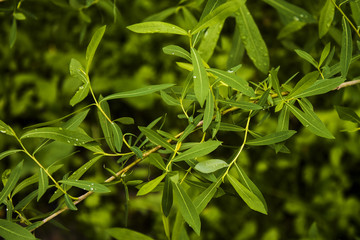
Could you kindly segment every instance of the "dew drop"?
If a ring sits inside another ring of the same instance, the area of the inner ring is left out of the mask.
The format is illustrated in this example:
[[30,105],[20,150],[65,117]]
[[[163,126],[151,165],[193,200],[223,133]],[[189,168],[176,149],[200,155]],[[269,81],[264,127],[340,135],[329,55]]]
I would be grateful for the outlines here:
[[193,78],[196,78],[196,76],[193,76]]
[[91,188],[89,189],[92,191],[95,189]]
[[305,16],[302,14],[300,14],[300,17],[303,18]]
[[94,183],[91,183],[91,185],[94,185]]
[[292,18],[296,21],[299,21],[299,18],[295,16]]
[[233,70],[228,70],[227,72],[231,73],[235,72]]
[[310,126],[309,125],[305,125],[306,128]]
[[174,55],[174,52],[170,53],[173,55]]
[[8,211],[8,208],[6,208],[6,211]]
[[70,143],[69,139],[68,141],[67,139],[67,143]]
[[74,180],[77,181],[79,180]]
[[59,129],[59,130],[63,130],[60,126]]
[[75,140],[78,141],[78,139]]
[[5,130],[1,130],[0,132],[2,133],[6,133],[6,131]]

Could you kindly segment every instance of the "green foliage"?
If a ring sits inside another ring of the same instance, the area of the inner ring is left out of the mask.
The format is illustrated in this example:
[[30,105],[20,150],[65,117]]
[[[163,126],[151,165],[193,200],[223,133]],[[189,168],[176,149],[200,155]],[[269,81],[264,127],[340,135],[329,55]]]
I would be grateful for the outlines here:
[[[2,185],[0,196],[0,227],[0,236],[6,239],[32,239],[41,234],[37,229],[47,227],[49,221],[62,229],[75,227],[57,222],[53,219],[68,209],[97,234],[83,232],[81,238],[126,239],[273,239],[292,238],[311,239],[352,238],[359,234],[357,211],[360,207],[360,199],[353,192],[356,161],[342,162],[340,158],[359,159],[358,138],[360,119],[357,112],[360,99],[353,90],[359,82],[359,18],[360,8],[357,1],[345,1],[338,5],[335,0],[303,1],[299,6],[292,1],[268,0],[258,3],[241,0],[180,1],[177,7],[173,3],[144,1],[128,3],[113,1],[86,1],[72,0],[68,2],[54,0],[35,4],[33,9],[26,1],[0,2],[2,26],[8,37],[1,47],[4,80],[0,84],[0,121],[0,141],[4,143],[0,150]],[[37,18],[50,20],[42,27],[47,30],[39,34]],[[151,214],[151,220],[137,216],[138,212]],[[42,36],[38,44],[32,37],[32,31]],[[154,14],[142,21],[144,11]],[[47,43],[54,33],[58,33],[52,43]],[[172,62],[173,56],[187,62]],[[51,6],[48,12],[39,11],[45,6]],[[26,72],[34,66],[34,73]],[[23,126],[25,121],[33,125]]]

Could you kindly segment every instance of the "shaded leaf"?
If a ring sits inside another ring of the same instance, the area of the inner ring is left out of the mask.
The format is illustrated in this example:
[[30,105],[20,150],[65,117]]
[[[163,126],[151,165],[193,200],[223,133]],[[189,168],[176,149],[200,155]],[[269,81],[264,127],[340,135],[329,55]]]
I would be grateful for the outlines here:
[[303,92],[315,83],[319,76],[319,72],[315,71],[307,74],[301,79],[299,81],[295,86],[290,92],[286,99],[288,99],[299,94]]
[[197,144],[189,149],[183,152],[177,156],[172,160],[175,162],[180,161],[193,159],[199,157],[204,156],[210,153],[215,150],[218,146],[220,146],[222,142],[213,140],[211,140]]
[[166,170],[166,167],[164,162],[160,154],[156,153],[151,153],[153,154],[150,154],[148,158],[149,158],[150,163],[161,170]]
[[80,112],[75,115],[61,126],[64,128],[70,130],[76,130],[81,123],[83,122],[87,115],[90,110],[91,109],[86,109],[88,110],[82,111]]
[[10,47],[11,49],[14,45],[16,40],[17,34],[17,22],[15,18],[14,18],[12,22],[11,29],[10,27],[9,42]]
[[100,99],[100,105],[103,111],[100,111],[100,109],[97,110],[99,120],[101,128],[105,138],[105,140],[108,146],[112,152],[116,152],[114,138],[114,134],[113,127],[109,120],[110,118],[111,120],[111,115],[109,105],[107,101],[101,101],[103,100],[101,96]]
[[321,10],[320,14],[319,23],[319,38],[322,38],[329,30],[334,17],[335,9],[335,7],[331,0],[326,0],[325,4]]
[[37,201],[41,200],[40,199],[47,190],[48,188],[48,177],[46,173],[43,168],[39,168],[39,172],[38,187],[38,192]]
[[73,58],[72,58],[70,62],[69,68],[70,74],[73,77],[77,79],[83,83],[86,84],[90,83],[89,82],[89,80],[84,68],[83,67],[81,63],[77,60]]
[[341,77],[337,77],[337,78],[317,80],[313,85],[302,92],[296,95],[293,95],[293,97],[298,98],[303,97],[301,98],[306,97],[323,94],[335,89],[337,87],[342,83],[346,80],[345,79]]
[[169,150],[174,151],[174,150],[170,143],[168,142],[163,138],[156,132],[153,130],[149,128],[143,127],[138,127],[143,134],[144,132],[144,134],[149,140],[157,145],[160,145],[168,149]]
[[137,33],[164,33],[173,34],[184,35],[188,35],[187,31],[175,25],[169,23],[157,21],[148,21],[150,22],[145,22],[131,25],[127,27],[130,30]]
[[111,125],[113,135],[114,139],[114,143],[115,147],[118,152],[121,152],[121,150],[123,143],[123,134],[120,127],[114,122],[112,122]]
[[342,29],[343,27],[341,46],[340,60],[341,72],[341,77],[346,78],[350,65],[352,56],[352,39],[351,30],[349,25],[345,18],[343,16],[342,23]]
[[322,52],[321,55],[319,62],[319,66],[322,66],[322,64],[328,56],[330,52],[331,46],[330,41],[325,47]]
[[195,95],[201,107],[203,106],[206,98],[209,92],[209,81],[204,65],[203,65],[201,57],[195,48],[191,48],[191,54],[193,66],[194,67],[193,71],[194,89]]
[[211,173],[223,168],[228,167],[228,165],[225,161],[218,159],[212,159],[210,160],[202,161],[195,165],[194,169],[203,173]]
[[173,204],[173,189],[170,177],[168,175],[165,179],[161,204],[162,204],[162,211],[165,216],[168,217]]
[[209,90],[209,91],[206,102],[203,119],[203,131],[205,132],[210,125],[212,121],[214,113],[214,98],[212,93],[210,89]]
[[174,196],[178,206],[180,212],[185,221],[186,221],[195,232],[198,235],[200,235],[201,224],[199,215],[193,203],[182,187],[179,183],[172,182],[174,191]]
[[200,213],[204,210],[208,203],[209,203],[216,193],[221,183],[221,178],[214,182],[208,187],[199,195],[195,198],[194,203],[195,206],[198,213]]
[[256,96],[254,91],[245,80],[238,76],[233,73],[216,69],[207,69],[208,72],[210,72],[219,78],[226,84],[233,88],[233,89],[237,90],[246,95],[250,97],[254,97]]
[[227,62],[227,68],[230,68],[236,66],[240,64],[244,54],[245,50],[244,45],[241,40],[239,28],[236,25],[235,27],[231,49],[229,52],[229,56]]
[[229,174],[227,174],[227,178],[236,191],[239,195],[250,208],[254,210],[267,215],[267,211],[266,208],[261,200],[252,192],[242,184],[235,178],[233,177]]
[[182,48],[178,46],[174,45],[168,45],[162,49],[164,53],[171,55],[174,55],[185,59],[190,62],[191,62],[191,56],[189,52]]
[[99,44],[104,34],[106,29],[106,25],[103,25],[105,26],[98,28],[92,37],[92,38],[87,48],[86,55],[87,66],[86,67],[86,73],[88,73],[93,59],[94,55]]
[[141,196],[147,194],[153,190],[157,186],[158,186],[161,181],[165,178],[166,174],[166,172],[158,177],[144,184],[139,190],[137,194],[137,196]]
[[251,102],[244,101],[240,101],[222,100],[218,100],[218,102],[219,102],[230,105],[230,106],[237,107],[244,110],[259,110],[264,109],[261,106]]
[[351,108],[339,106],[335,106],[335,108],[340,118],[340,119],[354,122],[355,123],[360,124],[360,118]]
[[304,51],[299,49],[295,49],[295,51],[297,54],[298,55],[302,58],[306,60],[306,61],[310,63],[316,68],[317,68],[319,64],[318,64],[312,56],[308,53]]
[[42,128],[31,130],[25,133],[21,136],[21,139],[30,138],[44,138],[67,143],[74,145],[80,145],[84,144],[88,142],[94,141],[94,139],[84,134],[77,131],[74,131],[61,128],[51,127],[46,127]]
[[13,154],[24,151],[19,149],[15,149],[13,150],[8,150],[0,153],[0,160],[1,160],[6,157]]
[[130,229],[124,228],[109,228],[111,229],[107,229],[106,231],[109,235],[118,240],[153,240],[153,238],[147,236],[141,233],[134,231]]
[[263,137],[261,137],[247,141],[246,143],[247,145],[258,146],[268,145],[284,141],[288,139],[296,133],[296,131],[292,130],[288,130],[286,131],[281,131],[269,134]]
[[0,236],[8,240],[35,240],[36,238],[27,230],[21,226],[17,224],[10,221],[4,220],[5,219],[0,219]]
[[35,199],[38,194],[38,189],[36,189],[25,197],[22,198],[21,201],[18,202],[14,208],[14,210],[22,210],[29,205],[29,203]]
[[282,98],[282,96],[280,88],[279,80],[277,75],[278,73],[279,67],[276,69],[271,69],[270,72],[269,76],[272,86],[277,94],[278,94],[279,97]]
[[203,37],[199,46],[198,51],[204,61],[207,62],[213,54],[214,51],[218,41],[222,29],[224,24],[224,20],[208,28],[205,33]]
[[262,73],[266,74],[269,69],[270,61],[267,47],[257,26],[255,22],[245,4],[244,0],[239,9],[238,14],[236,17],[236,23],[239,28],[240,33],[242,41],[244,44],[247,54],[254,64]]
[[21,171],[23,166],[23,160],[13,169],[12,169],[11,173],[4,187],[0,193],[0,204],[3,203],[3,202],[14,188],[15,188],[16,184],[19,179],[21,175]]
[[78,209],[71,199],[68,194],[65,194],[64,199],[65,199],[65,203],[68,208],[73,211],[77,211]]
[[160,91],[160,95],[163,101],[167,104],[171,106],[181,106],[181,105],[178,99],[176,99],[168,94],[164,91]]
[[297,21],[293,21],[289,23],[284,27],[282,28],[277,37],[279,39],[285,38],[286,37],[297,31],[298,31],[303,28],[306,24],[307,23]]
[[59,182],[64,184],[72,186],[83,189],[83,190],[90,191],[98,193],[103,193],[110,192],[110,189],[109,189],[105,186],[102,184],[97,183],[83,180],[76,180],[69,179],[65,180],[60,180]]
[[134,90],[123,92],[112,94],[106,97],[99,101],[101,102],[109,100],[125,98],[136,97],[147,95],[158,91],[163,90],[170,87],[174,86],[174,84],[162,84],[158,85],[153,85],[142,88],[141,88]]

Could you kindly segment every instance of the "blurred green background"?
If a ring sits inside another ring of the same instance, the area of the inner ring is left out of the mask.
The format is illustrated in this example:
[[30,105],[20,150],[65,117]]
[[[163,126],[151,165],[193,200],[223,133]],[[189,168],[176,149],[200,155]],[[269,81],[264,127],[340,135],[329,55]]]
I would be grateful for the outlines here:
[[[176,66],[177,59],[162,53],[162,48],[173,43],[188,49],[186,38],[163,35],[141,35],[130,32],[126,26],[143,21],[147,17],[157,18],[156,13],[171,8],[167,21],[189,29],[182,8],[189,9],[198,20],[204,5],[203,0],[178,1],[124,0],[102,0],[98,1],[80,0],[30,0],[18,1],[6,0],[0,2],[0,119],[10,125],[19,133],[27,126],[65,116],[74,110],[68,102],[76,90],[71,83],[69,72],[69,59],[74,58],[84,61],[86,47],[96,29],[107,24],[107,30],[94,58],[93,68],[89,74],[96,96],[134,89],[151,84],[169,83],[184,84],[187,72]],[[250,210],[241,199],[229,195],[214,199],[202,214],[202,233],[200,238],[190,233],[191,239],[271,239],[309,239],[318,232],[322,239],[359,239],[360,233],[360,141],[358,132],[344,131],[357,128],[354,124],[340,120],[333,106],[342,105],[358,110],[360,101],[359,87],[355,86],[310,99],[316,112],[337,139],[333,140],[322,139],[303,129],[297,119],[291,119],[290,128],[299,131],[287,144],[292,154],[276,154],[271,148],[251,148],[242,154],[239,162],[264,195],[269,208],[269,215],[265,216]],[[335,27],[322,39],[318,40],[316,24],[307,25],[301,30],[278,40],[278,34],[284,26],[275,10],[261,1],[248,1],[248,7],[255,19],[269,49],[271,67],[281,66],[279,79],[282,83],[299,71],[298,81],[304,73],[314,70],[294,53],[293,48],[305,49],[318,59],[325,44],[330,41],[339,50],[339,30]],[[65,212],[35,232],[40,239],[110,239],[103,230],[112,227],[124,227],[125,196],[121,185],[115,185],[111,194],[92,196],[79,205],[79,212]],[[138,133],[137,126],[142,126],[167,113],[165,127],[170,132],[177,133],[187,125],[187,121],[176,118],[181,110],[162,103],[160,97],[153,95],[139,98],[111,102],[112,118],[131,117],[135,119],[135,124],[126,126],[126,132]],[[165,239],[160,210],[161,195],[156,193],[141,197],[136,197],[137,188],[130,188],[130,195],[128,227],[158,239]],[[77,150],[70,146],[58,143],[51,145],[39,153],[39,158],[46,166],[56,160],[65,164],[58,177],[80,166],[93,156],[82,153],[71,154]],[[234,19],[228,19],[209,65],[222,69],[226,69],[234,28]],[[248,57],[244,56],[242,70],[238,73],[247,80],[258,82],[267,77],[255,69]],[[96,165],[88,175],[100,181],[109,176],[102,166],[117,168],[116,159],[106,159]],[[95,110],[91,112],[82,126],[96,138],[101,136]],[[302,7],[318,17],[324,1],[295,1],[289,1]],[[128,178],[147,178],[158,173],[144,162]],[[266,133],[276,128],[276,119],[270,116],[262,125],[256,126],[256,130]],[[0,161],[0,172],[17,164],[21,156],[15,155]],[[221,133],[219,138],[229,145],[239,145],[239,134]],[[20,8],[15,12],[22,13],[27,19],[17,16],[16,42],[10,47],[15,8],[20,4]],[[16,148],[15,141],[0,134],[0,151]],[[47,204],[45,196],[35,207],[45,213],[54,209],[57,205]],[[350,69],[350,77],[360,76],[360,64],[355,62]],[[36,169],[31,161],[26,161],[26,174],[34,173]],[[78,109],[93,102],[89,98],[74,108]],[[28,148],[34,148],[38,142],[27,142]],[[339,26],[340,17],[336,15],[334,25]],[[5,210],[0,208],[0,217],[4,217]],[[259,121],[265,113],[258,115]],[[224,152],[225,158],[230,154]]]

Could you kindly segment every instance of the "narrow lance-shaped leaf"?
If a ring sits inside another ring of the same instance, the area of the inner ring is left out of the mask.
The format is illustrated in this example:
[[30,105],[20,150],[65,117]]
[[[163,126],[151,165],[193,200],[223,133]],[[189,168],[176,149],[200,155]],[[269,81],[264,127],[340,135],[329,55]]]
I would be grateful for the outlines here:
[[354,122],[355,123],[360,124],[360,118],[351,108],[339,106],[335,106],[335,108],[340,118],[340,119]]
[[244,45],[241,40],[239,29],[236,25],[235,28],[232,41],[231,49],[229,52],[229,56],[227,62],[227,67],[228,69],[238,65],[241,64],[241,61],[244,55],[245,51]]
[[230,105],[230,106],[237,107],[244,110],[259,110],[263,109],[260,105],[250,102],[244,101],[240,101],[222,100],[218,100],[218,102],[219,102]]
[[190,62],[191,62],[191,56],[189,52],[188,52],[184,49],[178,46],[174,45],[170,45],[163,48],[163,52],[166,54],[173,55],[183,58]]
[[312,56],[308,53],[304,51],[299,49],[295,49],[295,51],[297,54],[298,55],[305,60],[310,63],[316,68],[317,68],[319,64],[318,64]]
[[65,203],[68,208],[73,211],[77,211],[78,209],[71,199],[68,194],[65,194],[64,199],[65,199]]
[[159,185],[161,181],[165,178],[166,174],[166,172],[158,177],[148,182],[142,186],[139,190],[137,194],[137,196],[141,196],[146,194],[152,191],[155,187]]
[[346,78],[349,68],[351,62],[352,54],[352,39],[351,30],[349,25],[345,18],[346,17],[343,17],[342,22],[342,29],[343,27],[341,46],[340,60],[341,72],[341,77]]
[[97,183],[83,180],[72,180],[66,179],[68,180],[60,180],[59,182],[64,184],[80,188],[84,190],[89,191],[100,193],[103,193],[110,192],[110,189],[109,189],[105,186],[102,184]]
[[194,206],[195,206],[197,211],[199,214],[204,210],[208,203],[209,203],[216,193],[221,183],[221,178],[214,182],[207,188],[201,194],[195,198],[194,202]]
[[201,224],[199,215],[193,203],[182,187],[179,183],[171,182],[173,183],[174,195],[175,198],[180,212],[184,219],[190,226],[195,232],[198,235],[200,235]]
[[14,136],[14,134],[12,128],[8,125],[2,121],[0,119],[0,133],[7,134],[7,135]]
[[24,151],[20,149],[15,149],[13,150],[8,150],[4,152],[1,152],[0,155],[0,160],[1,160],[6,157],[13,154]]
[[161,204],[162,206],[162,211],[165,216],[168,217],[170,213],[173,203],[173,189],[171,180],[169,176],[168,175],[165,179]]
[[61,126],[65,129],[72,130],[76,130],[81,123],[83,122],[87,115],[90,110],[91,109],[86,109],[88,110],[82,111],[76,114],[70,119]]
[[267,73],[269,69],[270,61],[267,47],[257,26],[249,11],[246,6],[245,1],[241,4],[237,15],[236,16],[236,23],[239,28],[241,39],[244,44],[247,53],[249,57],[252,61],[256,67],[258,69],[265,74]]
[[0,204],[1,204],[15,187],[17,182],[19,179],[21,175],[21,171],[23,166],[23,161],[21,161],[11,172],[11,173],[4,187],[0,193]]
[[287,99],[288,99],[301,93],[308,89],[308,88],[314,84],[319,76],[319,72],[315,71],[307,74],[299,81],[291,91],[287,97]]
[[200,143],[180,154],[173,159],[174,162],[186,160],[188,160],[206,155],[210,153],[216,149],[217,147],[221,145],[221,142],[219,141],[210,140],[205,142]]
[[16,40],[17,34],[17,22],[15,18],[13,18],[13,20],[10,30],[9,39],[9,43],[11,49],[14,45]]
[[252,192],[242,184],[235,178],[229,174],[227,174],[227,178],[236,191],[239,195],[249,207],[255,211],[257,211],[264,214],[267,214],[267,211],[264,205],[260,199]]
[[313,133],[321,137],[332,139],[334,138],[333,136],[318,117],[316,116],[317,115],[310,110],[306,111],[308,112],[303,112],[299,109],[291,104],[287,104],[287,105],[289,109],[301,123]]
[[218,41],[222,29],[224,24],[224,20],[208,28],[202,39],[198,49],[198,51],[204,61],[207,62],[211,57],[212,56]]
[[105,138],[105,140],[108,146],[112,152],[116,152],[114,138],[114,134],[113,127],[109,120],[111,117],[110,109],[109,105],[107,101],[101,101],[103,100],[101,96],[99,100],[100,101],[100,105],[103,111],[98,110],[97,112],[101,128]]
[[90,88],[90,84],[88,83],[87,83],[83,85],[79,87],[79,88],[73,97],[71,98],[70,103],[71,106],[75,106],[76,104],[80,102],[86,98],[89,92]]
[[145,22],[131,25],[127,27],[130,30],[137,33],[164,33],[173,34],[184,35],[188,35],[187,31],[175,25],[169,23],[157,21],[148,21],[150,22]]
[[152,240],[154,239],[143,234],[130,229],[124,228],[109,228],[111,229],[107,229],[106,231],[109,235],[117,240]]
[[322,52],[321,55],[319,62],[319,66],[322,66],[323,63],[328,56],[330,52],[331,46],[330,41],[325,47]]
[[250,140],[246,142],[247,145],[258,146],[268,145],[284,141],[288,139],[296,133],[296,131],[292,130],[289,130],[285,131],[281,131],[269,134],[263,137],[255,138],[257,139]]
[[46,173],[43,168],[39,168],[39,175],[38,190],[38,194],[37,201],[41,200],[40,199],[47,190],[48,188],[48,177]]
[[225,161],[218,159],[210,159],[212,160],[208,160],[200,162],[194,167],[194,169],[203,173],[210,173],[214,172],[218,170],[230,166]]
[[282,97],[282,96],[280,88],[279,80],[277,75],[278,73],[279,67],[276,69],[271,69],[270,72],[269,77],[273,87],[275,91],[278,95],[281,99]]
[[209,88],[209,92],[207,98],[204,112],[203,123],[203,131],[205,132],[210,125],[211,124],[214,113],[214,98],[212,93],[210,89]]
[[21,136],[21,139],[30,138],[45,138],[63,142],[68,143],[74,145],[80,145],[84,144],[88,142],[94,141],[94,139],[84,134],[77,131],[74,131],[61,128],[51,127],[45,127],[43,128],[42,128],[31,130],[25,133]]
[[86,73],[88,73],[93,59],[94,55],[99,44],[104,34],[106,29],[106,25],[102,27],[98,29],[97,29],[92,38],[87,48],[86,55],[87,64],[86,69]]
[[4,239],[13,240],[36,240],[35,236],[33,235],[27,230],[21,226],[13,222],[2,219],[0,219],[0,236],[4,238]]
[[335,7],[331,0],[326,0],[325,4],[322,9],[320,13],[319,24],[319,38],[322,38],[329,30],[334,17],[335,9]]
[[170,143],[169,143],[156,132],[153,130],[149,128],[143,127],[139,127],[140,131],[145,134],[145,135],[149,140],[157,145],[160,145],[172,151],[174,150]]
[[233,88],[250,97],[256,97],[254,90],[253,90],[245,80],[238,76],[233,73],[216,69],[207,69],[208,72],[210,72],[216,76],[222,81],[226,84]]
[[121,152],[121,150],[123,143],[123,134],[120,127],[114,122],[112,122],[111,125],[112,130],[114,138],[114,143],[115,147],[118,152]]
[[153,153],[149,155],[149,158],[150,164],[154,165],[156,167],[161,170],[165,170],[166,168],[165,164],[160,154],[156,153]]
[[209,92],[209,81],[204,65],[203,65],[201,57],[195,48],[191,48],[191,54],[193,66],[194,67],[193,71],[194,89],[195,95],[201,107],[202,107]]
[[296,98],[300,98],[323,94],[335,89],[337,87],[342,83],[343,83],[345,79],[341,77],[337,77],[337,78],[328,79],[324,79],[318,80],[311,86],[305,90],[297,94],[292,95],[292,97]]
[[100,100],[100,102],[109,100],[126,98],[143,96],[146,95],[162,90],[166,89],[170,87],[174,86],[174,84],[162,84],[158,85],[153,85],[138,89],[129,91],[112,94]]

